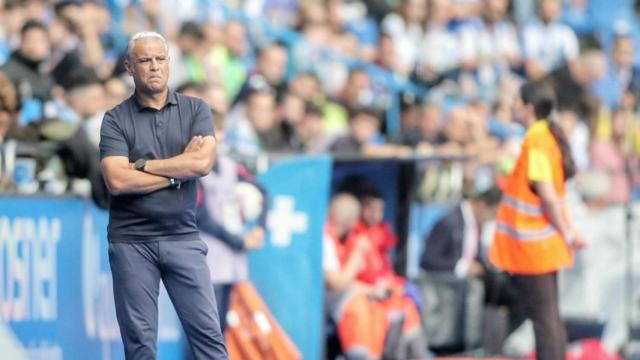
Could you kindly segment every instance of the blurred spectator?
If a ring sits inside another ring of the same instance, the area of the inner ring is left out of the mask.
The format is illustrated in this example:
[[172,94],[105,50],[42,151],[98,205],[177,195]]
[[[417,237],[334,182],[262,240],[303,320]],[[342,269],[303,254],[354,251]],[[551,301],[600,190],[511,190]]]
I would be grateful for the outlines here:
[[577,112],[578,116],[592,126],[595,122],[598,111],[599,104],[597,99],[590,89],[590,87],[604,76],[606,69],[606,60],[603,54],[598,50],[588,50],[573,61],[569,63],[557,68],[545,76],[542,81],[546,83],[554,90],[557,100],[557,106],[559,110],[572,110]]
[[72,72],[66,92],[66,99],[70,108],[73,112],[76,122],[79,122],[92,143],[98,148],[100,137],[100,129],[104,113],[107,109],[105,105],[106,96],[104,87],[92,71],[80,72]]
[[55,8],[56,16],[49,25],[49,39],[52,50],[51,57],[49,61],[49,65],[51,74],[56,83],[60,85],[65,86],[66,77],[70,71],[79,67],[83,66],[80,51],[81,40],[76,33],[76,29],[77,25],[73,23],[72,18],[64,17],[64,12],[73,13],[75,10],[66,10],[71,7],[76,7],[75,11],[79,11],[79,4],[73,3],[60,3]]
[[0,72],[0,192],[9,188],[12,184],[13,161],[15,158],[15,147],[7,145],[10,134],[9,133],[12,127],[15,126],[18,108],[18,96],[15,88],[9,79],[4,73]]
[[[487,231],[487,225],[494,221],[501,195],[497,188],[491,188],[464,200],[459,205],[455,206],[438,221],[424,239],[424,251],[421,256],[420,267],[425,270],[431,286],[426,290],[436,290],[435,296],[445,296],[447,292],[454,291],[453,297],[463,300],[451,299],[453,303],[436,305],[440,312],[442,327],[436,330],[436,337],[441,338],[450,324],[460,331],[477,334],[484,328],[481,321],[473,322],[473,311],[483,314],[481,309],[474,309],[474,305],[481,308],[485,305],[508,307],[510,324],[508,332],[515,330],[523,321],[523,316],[515,298],[514,290],[506,273],[500,271],[491,265],[487,256],[486,244],[482,240]],[[463,351],[467,339],[450,339],[449,346],[454,347],[460,346]],[[467,304],[462,307],[456,307],[457,304]],[[446,297],[438,300],[446,302]],[[437,294],[439,288],[443,293]],[[475,326],[479,328],[468,329]],[[453,324],[457,320],[461,322]]]
[[[350,71],[348,79],[344,87],[341,91],[338,97],[338,101],[344,108],[347,112],[364,107],[374,107],[374,92],[373,94],[371,79],[368,73],[361,69],[356,68]],[[334,132],[338,132],[345,129],[347,119],[335,117],[336,118],[327,118],[327,131],[332,133]]]
[[288,92],[284,95],[278,111],[280,120],[280,126],[288,144],[291,149],[302,150],[301,143],[297,138],[295,131],[296,127],[303,121],[305,114],[305,101],[299,96],[291,92]]
[[281,151],[286,149],[287,142],[280,126],[277,112],[276,93],[268,84],[260,81],[261,77],[248,80],[254,82],[248,92],[247,102],[236,105],[229,116],[227,125],[226,138],[230,151],[244,159],[250,159],[265,151]]
[[443,120],[442,108],[439,103],[428,101],[419,108],[417,124],[414,127],[402,132],[396,137],[391,139],[394,143],[411,147],[416,148],[422,153],[428,153],[434,151],[436,147],[442,143],[444,139],[441,132]]
[[51,100],[52,96],[53,80],[47,73],[43,72],[42,66],[50,53],[50,45],[46,26],[42,23],[38,22],[34,20],[30,20],[24,24],[21,30],[21,37],[19,49],[12,53],[10,58],[0,69],[9,77],[16,87],[23,105],[23,114],[25,122],[41,118],[44,114],[44,107],[47,101]]
[[[635,52],[633,38],[628,35],[624,34],[616,36],[613,43],[612,53],[608,61],[608,66],[605,76],[593,85],[595,91],[602,103],[610,109],[612,109],[620,105],[629,107],[633,107],[634,102],[640,93],[640,68],[634,65]],[[634,94],[632,99],[625,99],[629,94]]]
[[492,89],[496,87],[501,77],[509,71],[520,67],[522,58],[517,31],[513,24],[506,19],[507,14],[508,0],[483,0],[484,11],[481,18],[476,21],[471,21],[460,28],[460,47],[459,51],[462,69],[474,70],[477,81],[486,88]]
[[545,73],[554,69],[559,66],[576,58],[579,52],[578,40],[572,29],[560,22],[560,18],[562,15],[562,0],[540,0],[538,3],[538,12],[539,18],[525,26],[523,30],[522,36],[526,75],[531,79],[536,79],[540,77]]
[[[285,80],[288,60],[287,52],[284,46],[278,43],[272,43],[267,45],[260,50],[258,55],[256,67],[243,85],[234,101],[236,103],[246,100],[252,81],[264,81],[275,91],[276,99],[280,100],[287,87]],[[263,80],[258,80],[260,78]]]
[[375,55],[378,38],[378,29],[377,25],[372,19],[367,16],[367,8],[359,1],[330,0],[326,3],[327,9],[326,13],[328,23],[335,33],[342,33],[353,37],[357,45],[342,53],[349,54],[356,58],[372,61]]
[[618,108],[613,111],[612,118],[612,135],[610,139],[594,139],[590,146],[591,166],[592,170],[603,172],[608,178],[610,185],[603,198],[595,199],[597,203],[605,205],[625,205],[630,199],[631,187],[640,183],[640,158],[633,148],[633,136],[637,135],[638,127],[634,128],[635,119],[633,112],[628,109]]
[[[348,358],[380,358],[384,354],[390,358],[401,359],[426,358],[426,345],[421,337],[421,332],[416,330],[415,316],[417,312],[414,305],[404,297],[390,292],[385,286],[376,287],[363,285],[357,281],[357,275],[363,264],[363,257],[370,247],[364,238],[347,237],[355,225],[360,215],[360,207],[356,198],[346,194],[338,194],[332,199],[323,236],[323,266],[326,287],[325,304],[328,315],[336,326],[341,346]],[[401,316],[391,316],[395,313]]]
[[297,20],[297,10],[300,5],[298,0],[252,0],[248,1],[244,1],[244,10],[249,17],[256,19],[263,17],[280,26],[294,26]]
[[[336,327],[341,347],[347,357],[381,357],[388,325],[384,310],[378,302],[370,300],[365,294],[358,294],[356,286],[356,277],[361,265],[363,256],[368,246],[364,239],[360,240],[350,253],[340,251],[344,240],[355,225],[360,215],[360,206],[356,198],[347,194],[337,194],[331,201],[326,222],[323,233],[323,267],[325,282],[325,308],[329,318],[333,321]],[[344,306],[339,305],[344,302]]]
[[293,77],[289,83],[289,90],[293,93],[299,96],[306,102],[312,102],[317,101],[324,96],[321,91],[321,87],[320,82],[316,74],[312,72],[302,72],[297,74]]
[[104,107],[106,109],[111,109],[131,95],[133,91],[121,78],[113,77],[106,80],[104,84],[106,95]]
[[233,99],[237,96],[242,86],[246,80],[249,54],[249,45],[246,36],[246,30],[243,24],[237,21],[230,21],[223,27],[224,35],[224,42],[214,47],[208,55],[206,60],[213,73],[209,77],[209,81],[215,81],[223,85],[228,98]]
[[429,9],[427,21],[426,31],[423,42],[419,48],[421,51],[419,55],[417,71],[418,79],[430,85],[435,85],[444,78],[454,78],[457,74],[457,69],[460,63],[460,45],[458,37],[450,26],[452,15],[450,5],[447,0],[429,0]]
[[468,108],[462,104],[451,109],[450,110],[445,124],[443,130],[443,140],[442,151],[448,154],[462,155],[467,153],[471,154],[472,136],[471,122],[468,116]]
[[[404,278],[396,274],[391,256],[397,243],[397,239],[394,234],[390,223],[384,219],[385,202],[381,192],[374,185],[365,184],[361,189],[357,189],[361,207],[361,218],[351,231],[349,236],[357,241],[362,238],[368,242],[367,250],[363,255],[363,263],[357,277],[359,282],[379,289],[386,288],[386,292],[395,294],[395,301],[406,311],[403,328],[403,333],[414,333],[421,325],[420,315],[417,309],[422,300],[410,297],[419,292],[412,290],[415,286]],[[416,335],[416,348],[422,346],[423,352],[414,355],[424,356],[425,338],[420,329]],[[344,245],[348,251],[351,244],[348,239]]]
[[23,7],[17,1],[5,1],[0,2],[0,22],[2,25],[0,28],[0,65],[4,64],[8,59],[10,57],[12,48],[19,42],[20,34],[19,36],[20,30],[25,21],[25,16]]
[[511,98],[507,96],[503,96],[497,100],[493,108],[492,114],[489,120],[489,131],[491,135],[495,137],[500,141],[504,143],[512,139],[518,139],[523,137],[525,132],[523,127],[512,119],[512,114],[513,102]]
[[177,40],[177,43],[182,55],[181,62],[182,60],[181,66],[185,67],[189,80],[196,82],[206,82],[208,79],[207,72],[204,65],[204,58],[206,55],[207,49],[202,46],[205,40],[205,34],[200,24],[190,21],[182,24]]
[[296,128],[296,136],[302,144],[304,151],[311,154],[318,154],[327,153],[331,145],[336,140],[336,135],[328,134],[325,129],[324,114],[322,109],[313,103],[308,103],[305,108],[305,114],[303,120]]
[[337,155],[346,156],[355,156],[364,154],[367,150],[373,147],[378,146],[383,144],[383,140],[380,133],[380,121],[379,114],[367,108],[361,108],[352,111],[349,121],[348,133],[336,139],[331,146],[331,151]]
[[420,101],[414,94],[408,93],[402,93],[398,95],[400,98],[400,134],[407,133],[413,131],[417,125],[419,119],[420,113],[420,107],[418,103]]
[[391,289],[398,284],[402,288],[404,280],[396,275],[391,257],[391,255],[398,241],[394,234],[390,223],[384,219],[384,214],[385,202],[381,192],[372,185],[366,184],[361,189],[356,189],[361,205],[361,218],[352,230],[349,236],[358,237],[364,237],[368,242],[368,250],[364,255],[364,263],[358,274],[358,280],[371,285],[375,285],[379,282],[383,283]]
[[427,0],[402,0],[399,11],[388,15],[384,19],[381,24],[382,32],[392,38],[398,55],[402,60],[407,62],[410,68],[414,66],[418,57],[418,51],[421,47],[425,29],[425,24],[427,17]]
[[[197,223],[203,240],[208,246],[207,260],[209,267],[220,318],[220,324],[223,334],[227,324],[226,319],[231,292],[235,283],[249,279],[247,251],[261,248],[264,241],[267,203],[265,190],[257,184],[249,171],[227,156],[217,153],[214,167],[208,175],[199,179],[199,205],[197,209]],[[224,119],[216,119],[216,138],[218,142],[224,141]]]
[[591,137],[589,127],[580,117],[577,111],[570,108],[558,109],[557,118],[556,120],[564,132],[568,140],[571,153],[578,171],[583,171],[589,168],[590,159],[589,158],[589,142]]
[[434,225],[433,229],[425,238],[425,250],[421,258],[421,266],[425,271],[438,272],[449,272],[460,278],[471,277],[477,277],[481,278],[487,275],[490,266],[486,257],[486,253],[481,244],[481,234],[484,226],[495,218],[498,204],[500,200],[500,192],[496,189],[491,189],[471,199],[464,200]]

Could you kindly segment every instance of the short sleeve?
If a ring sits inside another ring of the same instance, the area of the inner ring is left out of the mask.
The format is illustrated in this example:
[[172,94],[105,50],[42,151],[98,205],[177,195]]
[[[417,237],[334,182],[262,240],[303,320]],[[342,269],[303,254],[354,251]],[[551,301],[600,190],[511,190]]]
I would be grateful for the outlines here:
[[335,245],[332,240],[326,233],[323,237],[323,254],[322,252],[323,257],[322,261],[323,265],[323,271],[337,271],[340,269],[340,265]]
[[459,32],[459,45],[460,57],[462,61],[473,61],[477,60],[477,49],[479,38],[477,29],[471,25],[467,25],[462,27]]
[[563,46],[563,51],[565,60],[571,60],[577,58],[579,54],[579,45],[578,40],[575,34],[572,29],[567,26],[564,27]]
[[537,31],[533,25],[527,25],[522,31],[522,36],[523,52],[526,59],[537,59],[538,55],[537,46]]
[[112,114],[111,112],[106,112],[101,125],[100,134],[100,141],[99,146],[101,159],[111,156],[122,156],[129,157],[129,148],[124,133]]
[[194,99],[194,108],[193,120],[191,130],[191,137],[196,136],[214,136],[213,119],[213,115],[210,109],[203,100],[199,99]]
[[552,169],[551,164],[547,155],[540,149],[532,149],[529,151],[528,162],[528,177],[529,181],[542,182],[550,182],[553,180],[552,173]]

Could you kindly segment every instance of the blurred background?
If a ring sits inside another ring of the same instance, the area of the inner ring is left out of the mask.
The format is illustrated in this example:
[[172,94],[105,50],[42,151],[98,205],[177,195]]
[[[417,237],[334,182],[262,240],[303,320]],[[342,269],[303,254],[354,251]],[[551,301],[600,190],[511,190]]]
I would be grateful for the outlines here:
[[[164,35],[170,44],[170,89],[203,98],[213,111],[220,153],[238,163],[262,192],[240,185],[234,192],[241,237],[257,226],[264,229],[264,244],[248,254],[249,277],[274,325],[291,341],[292,354],[306,359],[339,358],[345,349],[336,338],[336,322],[327,313],[326,299],[332,285],[327,278],[326,224],[335,224],[347,210],[330,219],[329,206],[337,193],[350,193],[360,204],[351,215],[368,225],[384,224],[386,244],[381,253],[394,277],[401,278],[420,315],[420,328],[432,353],[444,356],[530,356],[533,342],[531,326],[516,319],[517,310],[502,279],[503,275],[488,265],[484,252],[491,241],[494,205],[487,194],[501,185],[517,157],[525,130],[513,120],[512,110],[521,83],[535,78],[554,88],[559,102],[555,116],[568,137],[580,173],[571,181],[569,199],[578,228],[587,236],[591,246],[577,255],[575,268],[560,273],[561,307],[575,358],[597,353],[600,358],[633,357],[640,326],[640,101],[640,0],[106,0],[100,1],[0,0],[0,346],[2,359],[124,359],[113,305],[106,236],[108,195],[100,172],[98,146],[103,113],[132,95],[133,84],[123,65],[129,36],[150,29]],[[460,248],[437,253],[445,234],[433,226],[451,211],[468,202],[485,205],[473,215],[483,228],[474,258],[483,268],[479,271],[457,271],[452,264],[465,255]],[[165,293],[160,298],[159,358],[180,359],[186,354],[184,335]],[[345,234],[358,231],[358,224],[345,227]]]

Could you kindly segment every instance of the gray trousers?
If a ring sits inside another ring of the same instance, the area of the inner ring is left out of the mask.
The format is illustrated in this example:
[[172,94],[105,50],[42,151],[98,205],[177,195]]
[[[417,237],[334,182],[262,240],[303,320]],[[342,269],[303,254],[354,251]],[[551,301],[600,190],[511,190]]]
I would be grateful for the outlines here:
[[162,280],[183,326],[195,359],[229,359],[220,328],[216,304],[206,261],[207,246],[201,239],[187,241],[158,241],[135,243],[109,242],[109,258],[113,279],[114,295],[117,318],[125,350],[125,355],[127,360],[156,359],[156,346],[158,327],[158,309],[159,281]]

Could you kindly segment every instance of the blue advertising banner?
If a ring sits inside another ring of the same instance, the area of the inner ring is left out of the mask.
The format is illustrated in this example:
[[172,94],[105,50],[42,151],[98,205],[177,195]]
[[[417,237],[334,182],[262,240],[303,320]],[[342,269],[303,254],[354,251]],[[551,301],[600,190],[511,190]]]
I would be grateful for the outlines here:
[[275,164],[265,173],[259,177],[259,181],[267,190],[269,198],[269,211],[267,217],[267,237],[264,249],[250,254],[250,278],[269,307],[274,316],[299,349],[306,360],[318,360],[321,356],[323,309],[322,234],[329,194],[329,188],[332,162],[330,157],[314,157],[285,160]]
[[[18,347],[17,352],[24,354],[30,359],[123,359],[124,355],[116,321],[111,278],[108,261],[106,233],[107,213],[82,200],[70,198],[36,198],[0,197],[0,329],[0,335],[11,339],[0,339],[0,344],[11,340]],[[181,359],[182,350],[180,325],[165,292],[159,300],[160,322],[158,351],[159,359]]]

